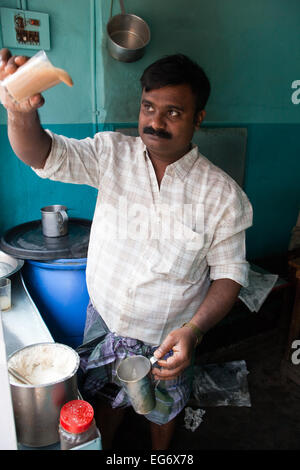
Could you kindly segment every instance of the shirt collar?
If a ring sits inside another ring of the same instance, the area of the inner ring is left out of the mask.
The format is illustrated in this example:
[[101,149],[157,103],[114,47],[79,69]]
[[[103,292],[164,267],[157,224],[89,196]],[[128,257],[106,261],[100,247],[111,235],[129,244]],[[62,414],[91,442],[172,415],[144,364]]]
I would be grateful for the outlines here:
[[[190,151],[183,156],[178,160],[172,163],[167,166],[166,172],[172,171],[174,170],[180,178],[181,180],[185,180],[184,179],[191,169],[199,156],[198,149],[197,145],[196,145],[192,143],[192,147]],[[149,156],[146,146],[144,144],[144,149],[145,155]]]

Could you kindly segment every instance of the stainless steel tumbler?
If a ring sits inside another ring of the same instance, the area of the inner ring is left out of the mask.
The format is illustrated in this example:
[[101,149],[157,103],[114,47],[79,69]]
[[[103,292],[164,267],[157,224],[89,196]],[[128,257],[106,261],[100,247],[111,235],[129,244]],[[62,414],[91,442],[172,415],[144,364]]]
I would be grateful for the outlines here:
[[42,218],[42,231],[44,236],[49,237],[58,237],[66,235],[68,232],[68,222],[67,207],[63,205],[52,205],[41,208]]
[[155,402],[154,386],[150,373],[152,365],[157,360],[154,356],[150,359],[140,355],[128,357],[121,362],[117,369],[117,376],[124,387],[135,411],[139,414],[147,414],[155,407],[156,401]]

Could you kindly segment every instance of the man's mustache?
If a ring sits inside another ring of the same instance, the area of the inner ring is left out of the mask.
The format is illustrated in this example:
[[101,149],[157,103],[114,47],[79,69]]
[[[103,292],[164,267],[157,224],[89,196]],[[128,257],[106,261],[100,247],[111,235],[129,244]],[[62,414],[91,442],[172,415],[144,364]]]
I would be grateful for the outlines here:
[[146,134],[154,135],[161,138],[170,139],[172,138],[172,134],[162,129],[160,129],[154,130],[151,126],[147,126],[143,128],[143,133]]

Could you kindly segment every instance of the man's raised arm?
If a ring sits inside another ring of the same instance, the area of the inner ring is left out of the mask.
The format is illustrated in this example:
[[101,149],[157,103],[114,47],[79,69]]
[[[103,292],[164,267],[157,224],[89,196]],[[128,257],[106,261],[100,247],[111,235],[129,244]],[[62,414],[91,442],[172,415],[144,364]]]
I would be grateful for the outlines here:
[[[52,142],[51,138],[44,130],[41,126],[37,109],[44,104],[44,99],[41,94],[34,95],[27,100],[18,104],[14,102],[4,88],[0,85],[0,98],[2,105],[6,108],[7,112],[8,137],[11,145],[15,153],[24,163],[35,168],[43,168],[50,151]],[[13,73],[29,59],[23,56],[12,56],[8,49],[2,49],[0,52],[0,80],[2,81],[7,76]]]

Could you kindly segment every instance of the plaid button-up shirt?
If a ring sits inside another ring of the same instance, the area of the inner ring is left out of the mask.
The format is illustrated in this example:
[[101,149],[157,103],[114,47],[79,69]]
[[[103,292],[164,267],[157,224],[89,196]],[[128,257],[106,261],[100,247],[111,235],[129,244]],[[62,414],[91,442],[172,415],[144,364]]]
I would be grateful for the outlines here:
[[78,140],[57,135],[48,131],[52,137],[52,148],[43,170],[35,170],[40,177],[71,183],[91,185],[99,190],[91,231],[86,274],[88,291],[93,304],[112,332],[123,336],[135,338],[151,345],[159,345],[169,332],[179,327],[194,316],[205,296],[212,280],[230,278],[243,286],[247,285],[248,264],[245,258],[245,229],[252,225],[252,208],[244,192],[230,177],[200,154],[196,146],[176,162],[168,165],[159,187],[153,166],[141,139],[113,132],[99,132],[92,138]]

